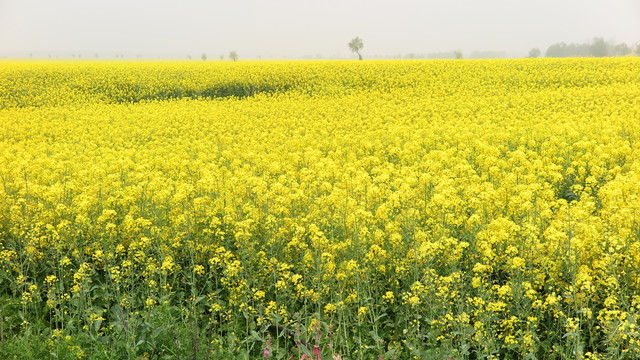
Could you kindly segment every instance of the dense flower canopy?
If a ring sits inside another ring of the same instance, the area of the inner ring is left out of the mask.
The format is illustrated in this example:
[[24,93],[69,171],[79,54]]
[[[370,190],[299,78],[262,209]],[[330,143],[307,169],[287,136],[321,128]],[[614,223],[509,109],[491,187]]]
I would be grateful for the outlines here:
[[[640,228],[640,58],[547,60],[543,59],[451,61],[362,61],[197,63],[130,62],[0,62],[0,292],[6,332],[16,338],[45,337],[46,351],[82,357],[109,350],[123,357],[162,351],[155,344],[165,342],[192,352],[192,338],[199,339],[198,351],[216,356],[261,356],[268,340],[270,357],[289,353],[287,333],[311,345],[298,351],[316,350],[345,359],[434,357],[565,358],[580,354],[597,358],[631,358],[640,351],[638,331]],[[270,324],[286,330],[271,335]],[[169,335],[152,335],[162,325]],[[188,330],[192,336],[176,346]],[[126,324],[139,324],[133,333]]]

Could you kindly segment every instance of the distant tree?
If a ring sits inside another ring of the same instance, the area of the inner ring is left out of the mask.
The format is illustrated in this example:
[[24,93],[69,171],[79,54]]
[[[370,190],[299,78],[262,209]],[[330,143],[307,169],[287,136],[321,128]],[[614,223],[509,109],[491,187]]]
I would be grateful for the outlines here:
[[193,60],[192,59],[191,55],[187,55],[187,59],[189,60]]
[[202,61],[206,61],[207,59],[207,57],[205,53],[204,52],[201,56]]
[[348,46],[350,50],[358,55],[359,60],[362,60],[362,56],[360,52],[362,50],[363,46],[363,40],[358,37],[357,37],[353,39],[348,43]]
[[608,48],[607,44],[604,40],[604,39],[600,37],[595,37],[597,38],[594,38],[592,43],[590,47],[590,55],[591,55],[595,57],[604,57],[608,55]]
[[552,44],[547,50],[545,54],[546,57],[551,57],[556,58],[565,57],[578,56],[574,53],[577,49],[575,44],[568,45],[563,42],[560,43]]
[[463,55],[461,51],[460,50],[456,50],[455,52],[454,50],[454,55],[455,59],[462,59],[463,57]]
[[229,55],[229,57],[233,62],[234,60],[234,62],[238,60],[238,55],[236,51],[231,51]]
[[545,56],[550,57],[587,57],[591,56],[595,57],[616,56],[622,56],[627,55],[632,52],[632,49],[624,43],[618,44],[617,45],[611,42],[606,42],[602,37],[595,37],[591,43],[573,44],[557,43],[550,46],[547,50]]
[[94,54],[95,58],[99,58],[99,54],[97,53]]
[[536,58],[540,56],[541,54],[541,52],[539,48],[534,48],[530,50],[528,56],[530,58]]
[[621,43],[617,45],[616,45],[614,49],[615,55],[618,56],[625,56],[631,53],[632,53],[632,51],[626,43]]
[[224,55],[222,54],[218,57],[220,57],[220,60],[224,60]]

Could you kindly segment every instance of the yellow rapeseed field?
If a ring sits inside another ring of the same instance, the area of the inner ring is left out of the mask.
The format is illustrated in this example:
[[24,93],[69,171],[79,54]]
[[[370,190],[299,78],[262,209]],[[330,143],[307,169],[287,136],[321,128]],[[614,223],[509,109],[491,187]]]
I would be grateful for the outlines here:
[[0,300],[4,358],[149,359],[163,358],[244,359],[640,359],[640,58],[607,59],[533,59],[454,61],[164,62],[0,62]]

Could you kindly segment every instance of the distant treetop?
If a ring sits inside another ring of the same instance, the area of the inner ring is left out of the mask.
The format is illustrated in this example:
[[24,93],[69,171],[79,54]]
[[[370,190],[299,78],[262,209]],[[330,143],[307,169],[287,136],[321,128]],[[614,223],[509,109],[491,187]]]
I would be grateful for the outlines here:
[[363,41],[359,37],[355,37],[357,38],[352,39],[348,44],[349,49],[353,52],[357,54],[359,58],[359,60],[362,60],[362,56],[360,52],[362,50],[363,46]]

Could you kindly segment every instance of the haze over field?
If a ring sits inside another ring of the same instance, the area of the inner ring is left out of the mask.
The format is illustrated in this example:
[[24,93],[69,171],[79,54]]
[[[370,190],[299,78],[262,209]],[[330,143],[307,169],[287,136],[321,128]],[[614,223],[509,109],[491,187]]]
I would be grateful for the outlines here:
[[327,0],[322,2],[293,0],[258,1],[254,0],[226,1],[134,1],[114,0],[109,2],[80,0],[51,1],[23,0],[0,0],[0,57],[48,57],[69,57],[74,54],[90,57],[110,58],[119,54],[128,57],[169,57],[184,58],[189,54],[198,60],[204,52],[211,58],[225,57],[234,49],[243,58],[295,58],[308,57],[347,58],[353,56],[345,44],[357,35],[364,40],[364,58],[389,57],[411,53],[429,53],[458,50],[468,53],[475,51],[499,51],[511,56],[525,56],[528,50],[535,47],[543,49],[556,42],[587,42],[597,36],[613,42],[625,42],[634,49],[640,41],[640,0],[584,1],[522,1],[492,0],[482,1],[462,0],[433,2],[402,0],[392,2],[350,1]]

